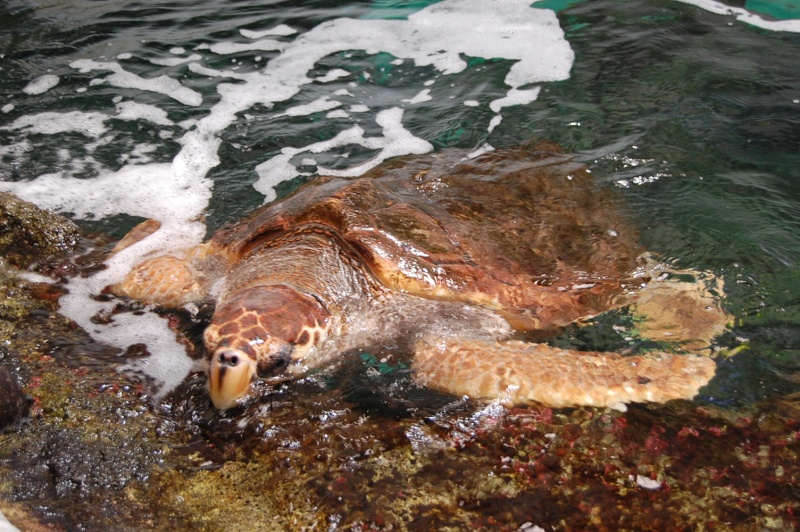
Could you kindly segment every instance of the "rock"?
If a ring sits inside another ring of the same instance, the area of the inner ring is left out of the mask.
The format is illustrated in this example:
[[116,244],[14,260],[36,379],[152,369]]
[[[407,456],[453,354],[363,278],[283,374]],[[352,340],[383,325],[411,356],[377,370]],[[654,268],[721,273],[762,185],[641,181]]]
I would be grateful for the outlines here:
[[16,376],[4,365],[0,364],[0,430],[4,429],[9,426],[19,421],[28,415],[29,409],[29,402],[18,382]]
[[42,209],[11,194],[0,192],[0,254],[11,264],[19,268],[27,268],[38,263],[45,262],[73,249],[78,242],[79,230],[74,223],[61,216]]

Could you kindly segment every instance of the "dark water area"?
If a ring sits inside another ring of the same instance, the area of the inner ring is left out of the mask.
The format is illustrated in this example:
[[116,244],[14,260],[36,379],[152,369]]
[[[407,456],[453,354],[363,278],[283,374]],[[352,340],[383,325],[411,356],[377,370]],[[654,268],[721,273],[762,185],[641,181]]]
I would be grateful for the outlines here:
[[[145,342],[130,350],[104,336],[90,337],[78,313],[60,317],[58,299],[81,274],[98,271],[102,254],[49,267],[64,274],[53,289],[3,288],[1,362],[15,368],[26,393],[35,398],[30,422],[0,435],[0,509],[19,529],[94,530],[201,529],[458,530],[706,529],[783,530],[800,526],[800,402],[800,32],[764,29],[684,3],[650,0],[535,3],[554,10],[564,38],[532,42],[524,57],[557,56],[560,43],[574,55],[563,76],[525,82],[514,89],[540,91],[534,100],[497,109],[491,103],[510,95],[509,73],[516,59],[455,53],[465,64],[460,70],[420,60],[441,50],[416,50],[403,60],[381,48],[361,49],[347,44],[365,42],[345,32],[314,40],[322,28],[346,17],[361,21],[402,21],[434,2],[60,1],[9,1],[0,6],[0,186],[71,219],[105,249],[143,218],[155,217],[206,235],[329,170],[344,170],[425,142],[434,150],[514,147],[538,138],[553,141],[587,165],[600,184],[616,193],[645,247],[673,266],[710,271],[724,279],[725,307],[735,321],[716,342],[718,374],[696,399],[662,406],[633,406],[625,413],[600,409],[505,408],[431,392],[415,385],[404,361],[388,362],[382,352],[354,354],[343,366],[289,383],[250,409],[219,414],[208,405],[203,374],[186,368],[177,388],[162,397],[148,382],[167,379],[141,368],[158,350]],[[553,343],[581,349],[599,345],[636,349],[601,318],[593,327],[568,329]],[[158,310],[163,322],[197,347],[211,309],[195,314]],[[727,2],[772,17],[800,18],[792,2]],[[325,49],[310,68],[285,66],[283,79],[255,78],[269,63],[292,57],[297,64]],[[356,125],[365,141],[325,145]],[[400,121],[388,127],[385,111],[403,110]],[[112,312],[154,314],[135,305]],[[135,369],[132,379],[114,371],[130,363]],[[25,305],[24,319],[11,311],[20,300]],[[295,171],[280,175],[280,156]],[[190,346],[187,365],[202,355]],[[87,294],[85,306],[106,304]]]

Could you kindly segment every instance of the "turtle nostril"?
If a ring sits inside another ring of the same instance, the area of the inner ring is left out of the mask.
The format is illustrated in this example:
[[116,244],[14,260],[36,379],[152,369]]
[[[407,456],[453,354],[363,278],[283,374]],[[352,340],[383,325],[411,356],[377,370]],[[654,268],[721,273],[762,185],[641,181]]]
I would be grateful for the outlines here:
[[238,355],[231,353],[225,352],[221,352],[218,356],[218,360],[221,365],[226,365],[231,367],[235,367],[239,363],[239,359]]

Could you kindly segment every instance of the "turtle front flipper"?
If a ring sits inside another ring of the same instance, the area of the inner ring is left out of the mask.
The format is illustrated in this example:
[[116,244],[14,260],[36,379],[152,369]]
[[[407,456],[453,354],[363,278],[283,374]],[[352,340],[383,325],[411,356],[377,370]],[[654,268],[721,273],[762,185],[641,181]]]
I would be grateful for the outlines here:
[[111,292],[120,296],[125,296],[152,304],[174,308],[178,308],[188,303],[204,300],[207,291],[203,285],[202,280],[195,273],[186,259],[173,256],[160,256],[145,261],[135,267],[128,273],[123,281],[110,287]]
[[[179,308],[189,303],[202,301],[208,297],[215,281],[226,273],[229,268],[230,257],[210,243],[206,243],[188,249],[150,258],[140,263],[131,269],[122,281],[108,288],[112,293],[152,304],[174,308]],[[123,238],[112,251],[112,256],[132,246],[159,229],[160,223],[154,220],[147,220],[138,225]]]
[[554,407],[591,406],[623,409],[626,402],[664,402],[674,399],[691,399],[714,376],[716,365],[710,358],[693,355],[672,355],[657,353],[644,356],[624,356],[614,353],[582,352],[560,349],[546,345],[514,341],[458,340],[429,338],[416,344],[414,366],[419,380],[429,387],[456,394],[485,399],[497,399],[506,404],[539,403]]

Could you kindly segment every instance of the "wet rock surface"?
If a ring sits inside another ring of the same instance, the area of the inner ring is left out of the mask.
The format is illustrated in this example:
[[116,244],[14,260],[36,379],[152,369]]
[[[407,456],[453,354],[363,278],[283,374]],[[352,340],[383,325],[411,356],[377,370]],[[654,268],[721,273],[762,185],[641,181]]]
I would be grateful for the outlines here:
[[[338,368],[284,384],[251,405],[220,414],[210,407],[203,376],[196,374],[162,401],[154,401],[147,384],[117,371],[125,355],[98,343],[57,312],[61,285],[22,281],[9,270],[0,277],[0,313],[1,377],[19,385],[12,404],[29,403],[28,417],[0,435],[0,511],[21,530],[256,530],[527,530],[539,525],[546,530],[676,530],[680,529],[785,530],[800,527],[800,397],[786,396],[737,411],[680,401],[661,406],[633,406],[625,413],[601,409],[505,408],[434,393],[416,386],[401,361],[357,353]],[[183,336],[196,340],[202,327],[192,318],[176,313],[169,320]]]
[[29,409],[29,403],[20,386],[15,375],[0,360],[0,430],[6,429],[15,424],[27,416]]
[[0,192],[0,255],[16,267],[25,268],[50,261],[74,248],[78,244],[79,230],[74,223],[63,217],[41,209],[8,193]]

